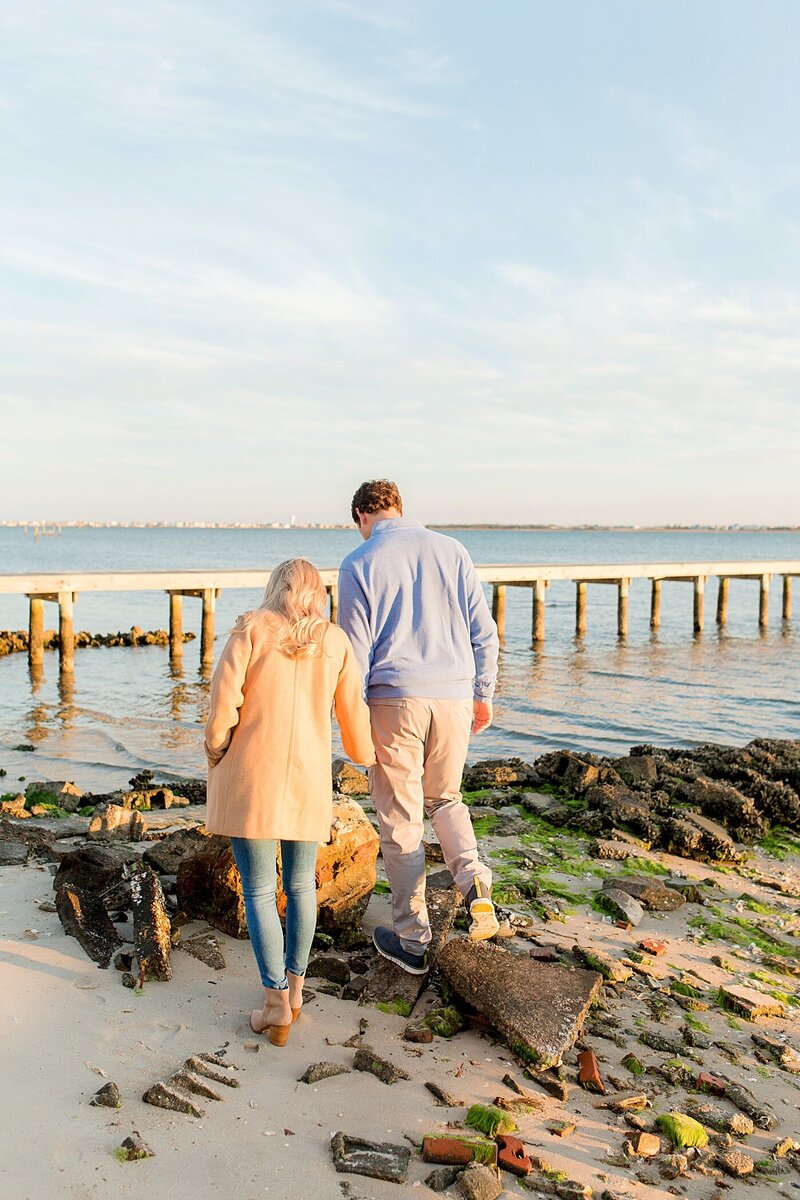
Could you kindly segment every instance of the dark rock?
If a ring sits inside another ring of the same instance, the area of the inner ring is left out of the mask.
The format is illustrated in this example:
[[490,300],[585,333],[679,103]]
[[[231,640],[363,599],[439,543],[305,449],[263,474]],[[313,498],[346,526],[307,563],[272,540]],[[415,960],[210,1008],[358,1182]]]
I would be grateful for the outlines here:
[[177,871],[177,897],[179,906],[190,919],[201,919],[232,937],[247,938],[247,929],[240,879],[229,840],[219,835],[210,835],[202,828],[192,832],[200,835],[201,841],[179,860]]
[[621,784],[602,784],[588,788],[586,795],[586,801],[589,808],[597,810],[603,818],[605,828],[612,829],[620,825],[627,826],[637,834],[651,843],[657,842],[660,835],[660,822],[654,817],[650,804],[638,794]]
[[387,1143],[378,1143],[348,1135],[340,1131],[334,1134],[331,1139],[331,1149],[336,1172],[357,1174],[392,1182],[402,1183],[406,1181],[411,1152],[409,1148]]
[[701,854],[702,835],[700,829],[694,824],[684,819],[670,818],[662,824],[661,843],[668,852],[680,857],[694,858]]
[[443,1089],[435,1082],[429,1081],[425,1083],[426,1089],[433,1095],[439,1105],[447,1107],[464,1107],[463,1102],[455,1098],[449,1093]]
[[113,1082],[109,1082],[99,1089],[93,1096],[90,1101],[91,1106],[107,1107],[117,1109],[121,1108],[121,1096],[117,1085]]
[[655,757],[650,755],[629,755],[614,761],[613,766],[625,784],[631,786],[654,783],[657,779],[658,771]]
[[640,852],[636,847],[627,842],[615,840],[599,839],[595,838],[590,844],[589,852],[598,859],[623,861],[638,856]]
[[132,953],[121,951],[114,955],[114,965],[117,970],[123,972],[131,970],[133,958]]
[[59,918],[67,935],[75,937],[91,959],[103,968],[107,968],[115,951],[122,943],[102,901],[95,895],[74,885],[60,887],[56,894],[56,905]]
[[473,1163],[466,1167],[458,1179],[458,1189],[465,1200],[496,1200],[503,1193],[504,1189],[497,1176],[490,1168],[477,1163]]
[[539,1067],[555,1066],[577,1038],[592,1001],[602,985],[602,976],[596,972],[536,963],[526,956],[512,954],[487,943],[460,938],[449,941],[439,956],[439,970],[462,999],[482,1013],[516,1055]]
[[359,1001],[366,990],[370,982],[368,977],[365,975],[352,977],[348,983],[342,988],[342,1000]]
[[411,1078],[406,1072],[389,1061],[381,1058],[370,1047],[361,1047],[355,1054],[353,1066],[356,1071],[371,1073],[386,1084],[390,1085],[402,1080],[407,1080]]
[[219,941],[213,933],[207,931],[195,935],[187,939],[183,939],[178,942],[178,948],[184,951],[213,969],[218,971],[226,968],[226,962]]
[[177,876],[179,864],[186,857],[194,851],[207,844],[208,836],[204,831],[194,828],[183,828],[175,831],[148,846],[143,855],[143,861],[160,874]]
[[317,1083],[325,1079],[334,1077],[338,1075],[350,1073],[350,1069],[346,1066],[336,1063],[323,1061],[310,1065],[299,1079],[298,1081],[309,1085]]
[[644,917],[644,909],[637,899],[620,889],[615,887],[606,889],[596,895],[602,899],[604,909],[617,918],[625,921],[634,926],[638,925]]
[[683,894],[650,877],[607,877],[603,884],[603,891],[616,890],[624,892],[638,900],[641,905],[652,911],[673,911],[683,906],[685,902]]
[[765,836],[769,823],[759,810],[756,801],[729,784],[702,778],[680,784],[675,794],[676,800],[696,806],[705,816],[725,821],[727,828],[738,840],[753,841]]
[[134,1132],[131,1136],[125,1138],[116,1153],[116,1157],[122,1162],[127,1161],[135,1161],[148,1158],[153,1157],[155,1152],[146,1145],[138,1132]]
[[68,852],[62,856],[54,880],[53,887],[56,892],[66,886],[76,886],[82,893],[104,898],[109,908],[126,907],[129,899],[130,889],[126,880],[132,866],[140,862],[137,852],[121,847],[95,845]]
[[349,965],[342,960],[334,957],[316,957],[309,962],[306,973],[308,977],[322,979],[341,985],[350,981],[351,973]]
[[23,842],[0,841],[0,866],[19,865],[26,865],[29,855],[29,848],[27,844]]
[[535,768],[518,758],[502,760],[484,760],[464,769],[462,781],[463,790],[472,791],[490,787],[531,787],[541,782],[541,777]]
[[436,1168],[425,1177],[425,1184],[433,1191],[439,1193],[447,1191],[453,1184],[461,1173],[464,1168],[460,1166],[447,1166],[443,1165]]
[[120,980],[123,986],[129,989],[135,989],[137,986],[137,981],[130,972],[126,972],[121,975]]
[[157,876],[149,867],[143,866],[131,876],[131,893],[133,909],[134,945],[141,978],[145,980],[169,981],[172,977],[171,952],[171,924],[165,908],[163,893]]
[[770,1132],[778,1123],[777,1115],[767,1106],[759,1104],[752,1092],[743,1085],[729,1080],[725,1080],[725,1097],[733,1104],[752,1119],[757,1127]]
[[358,769],[344,759],[338,758],[332,762],[332,782],[334,791],[342,795],[359,796],[368,796],[370,791],[368,778],[365,772]]
[[546,773],[548,779],[559,783],[564,789],[574,792],[581,792],[598,781],[600,773],[599,767],[591,761],[586,761],[581,757],[568,751],[561,751],[556,754]]

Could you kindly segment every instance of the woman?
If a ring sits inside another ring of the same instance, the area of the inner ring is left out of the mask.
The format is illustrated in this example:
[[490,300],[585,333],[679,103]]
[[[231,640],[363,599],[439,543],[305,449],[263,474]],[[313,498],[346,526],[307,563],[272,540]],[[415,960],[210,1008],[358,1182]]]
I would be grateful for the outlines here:
[[[302,558],[282,562],[271,574],[261,606],[237,620],[212,678],[210,714],[205,729],[205,750],[209,765],[207,831],[229,836],[241,878],[247,925],[265,991],[263,1009],[251,1012],[251,1026],[256,1033],[268,1032],[271,1043],[283,1046],[302,1005],[302,986],[316,924],[315,866],[319,842],[328,842],[332,817],[331,755],[331,706],[335,708],[345,751],[354,762],[371,765],[374,761],[368,709],[363,699],[362,681],[348,637],[325,617],[326,592],[317,568]],[[286,897],[286,949],[275,902],[277,845],[281,844],[282,884]]]

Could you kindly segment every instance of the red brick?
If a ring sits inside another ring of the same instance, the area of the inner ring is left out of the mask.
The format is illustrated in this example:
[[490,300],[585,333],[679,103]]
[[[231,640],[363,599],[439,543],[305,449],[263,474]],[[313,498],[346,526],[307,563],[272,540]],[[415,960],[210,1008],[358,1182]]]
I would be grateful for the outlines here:
[[624,930],[625,932],[629,932],[633,927],[632,923],[629,922],[622,919],[615,920],[615,926],[620,929]]
[[639,944],[639,948],[655,956],[662,956],[666,951],[666,944],[658,942],[653,939],[644,939]]
[[580,1053],[578,1057],[579,1077],[579,1083],[587,1090],[605,1094],[605,1087],[600,1075],[598,1062],[594,1051],[588,1050]]
[[495,1139],[498,1147],[498,1167],[517,1176],[524,1177],[528,1175],[532,1169],[532,1163],[525,1151],[523,1143],[517,1138],[511,1135],[503,1134],[498,1134]]
[[702,1090],[720,1096],[725,1095],[726,1086],[725,1081],[707,1072],[700,1072],[697,1079],[697,1086]]
[[495,1166],[497,1162],[497,1146],[481,1138],[459,1137],[441,1137],[434,1135],[428,1135],[423,1138],[422,1158],[425,1162],[449,1165],[466,1165],[475,1160],[487,1165]]

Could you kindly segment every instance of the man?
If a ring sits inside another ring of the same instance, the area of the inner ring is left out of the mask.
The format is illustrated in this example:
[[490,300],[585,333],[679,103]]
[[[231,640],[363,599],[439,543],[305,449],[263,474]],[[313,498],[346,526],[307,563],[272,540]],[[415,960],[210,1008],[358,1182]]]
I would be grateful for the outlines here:
[[499,926],[491,899],[492,872],[479,860],[473,826],[459,790],[471,732],[481,733],[492,721],[492,701],[497,671],[498,635],[467,549],[454,539],[429,531],[417,521],[403,517],[402,499],[395,484],[384,479],[362,483],[353,497],[351,512],[365,542],[343,559],[339,579],[339,622],[351,639],[364,679],[377,761],[370,774],[371,794],[380,825],[382,854],[392,891],[393,929],[378,927],[373,938],[378,952],[412,974],[423,974],[428,970],[426,949],[431,937],[425,898],[424,814],[430,817],[447,865],[471,912],[470,937],[477,940],[494,936]]

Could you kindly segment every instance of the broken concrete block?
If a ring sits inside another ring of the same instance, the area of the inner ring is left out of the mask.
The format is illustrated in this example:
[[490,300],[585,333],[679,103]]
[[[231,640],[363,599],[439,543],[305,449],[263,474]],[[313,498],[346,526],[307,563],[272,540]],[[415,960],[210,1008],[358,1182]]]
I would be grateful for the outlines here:
[[189,1099],[187,1095],[169,1086],[163,1082],[158,1082],[152,1086],[143,1094],[142,1098],[145,1103],[172,1111],[184,1113],[199,1118],[203,1116],[205,1110],[197,1106]]
[[0,866],[22,865],[26,865],[29,855],[29,847],[25,842],[0,841]]
[[166,1087],[200,1096],[205,1099],[209,1099],[222,1102],[222,1096],[207,1084],[201,1077],[190,1070],[183,1068],[170,1076],[165,1082]]
[[723,1154],[717,1155],[716,1160],[717,1165],[729,1176],[740,1178],[752,1174],[754,1167],[754,1160],[747,1155],[732,1148]]
[[549,1074],[546,1070],[537,1070],[529,1066],[525,1071],[525,1077],[534,1082],[550,1095],[565,1103],[569,1096],[569,1086],[554,1075]]
[[685,902],[684,896],[678,891],[665,885],[658,880],[648,877],[608,877],[603,884],[603,891],[620,890],[637,899],[644,908],[654,911],[673,911],[683,906]]
[[778,1064],[784,1070],[793,1074],[800,1074],[800,1054],[789,1044],[779,1039],[761,1033],[753,1032],[750,1038],[758,1048]]
[[424,1162],[452,1165],[465,1166],[472,1162],[493,1166],[497,1164],[498,1148],[496,1141],[490,1141],[481,1137],[430,1134],[423,1137],[422,1154]]
[[232,1073],[231,1064],[224,1064],[226,1068],[216,1069],[208,1059],[215,1056],[191,1056],[184,1061],[184,1069],[195,1074],[232,1088],[237,1088],[241,1085]]
[[317,1083],[327,1078],[331,1078],[341,1074],[350,1073],[350,1068],[337,1063],[324,1061],[310,1065],[299,1079],[298,1081],[309,1085]]
[[60,888],[56,893],[56,905],[59,918],[66,933],[77,939],[89,957],[103,968],[107,968],[115,951],[123,944],[101,900],[95,895],[75,886],[69,885]]
[[647,1132],[640,1132],[633,1137],[631,1142],[634,1152],[638,1156],[648,1158],[660,1153],[661,1149],[661,1143],[660,1139],[657,1135]]
[[425,1179],[426,1185],[433,1191],[438,1193],[447,1191],[454,1183],[463,1169],[461,1166],[441,1166],[436,1168],[427,1175]]
[[368,1047],[362,1047],[356,1051],[353,1066],[356,1071],[371,1073],[383,1082],[390,1085],[398,1081],[410,1079],[410,1075],[389,1061],[382,1058],[376,1054]]
[[90,839],[101,841],[111,841],[134,842],[142,840],[146,829],[144,819],[139,811],[113,804],[109,804],[96,810],[89,824],[87,835]]
[[597,898],[602,898],[603,909],[613,916],[623,920],[630,926],[638,925],[644,917],[645,911],[640,902],[619,888],[609,888],[597,893]]
[[101,896],[110,909],[127,907],[129,896],[129,886],[125,881],[131,867],[140,862],[137,852],[123,847],[99,845],[84,846],[62,855],[53,883],[55,893],[67,886],[76,886],[84,893],[95,896]]
[[536,963],[526,956],[513,954],[484,942],[473,942],[464,937],[449,941],[440,954],[439,969],[450,984],[465,1001],[483,1014],[515,1054],[540,1068],[558,1065],[563,1055],[575,1042],[593,999],[601,987],[602,977],[594,972]]
[[91,1106],[107,1107],[117,1109],[121,1108],[121,1096],[117,1085],[113,1082],[109,1082],[99,1089],[93,1096],[90,1101]]
[[572,953],[575,958],[593,971],[599,972],[601,976],[611,982],[620,983],[625,982],[632,977],[633,971],[619,961],[603,951],[580,946],[576,944],[572,949]]
[[497,1200],[504,1190],[496,1174],[484,1165],[472,1163],[458,1176],[457,1187],[464,1200]]
[[131,876],[131,895],[133,911],[134,945],[141,976],[146,980],[169,981],[172,977],[171,952],[171,924],[166,910],[163,892],[157,876],[149,867],[143,867]]
[[429,1081],[425,1083],[426,1089],[433,1095],[439,1105],[447,1107],[464,1107],[463,1102],[455,1098],[434,1082]]
[[737,985],[723,985],[720,989],[721,997],[725,1006],[746,1020],[753,1021],[763,1017],[776,1016],[783,1016],[785,1012],[785,1006],[782,1002],[753,989]]
[[337,1172],[357,1174],[392,1182],[401,1183],[406,1182],[410,1153],[409,1148],[387,1143],[378,1143],[351,1136],[339,1131],[332,1136],[331,1144],[334,1166]]
[[596,838],[589,844],[589,853],[602,860],[622,861],[639,856],[641,852],[634,846],[629,843],[612,839],[606,839]]

